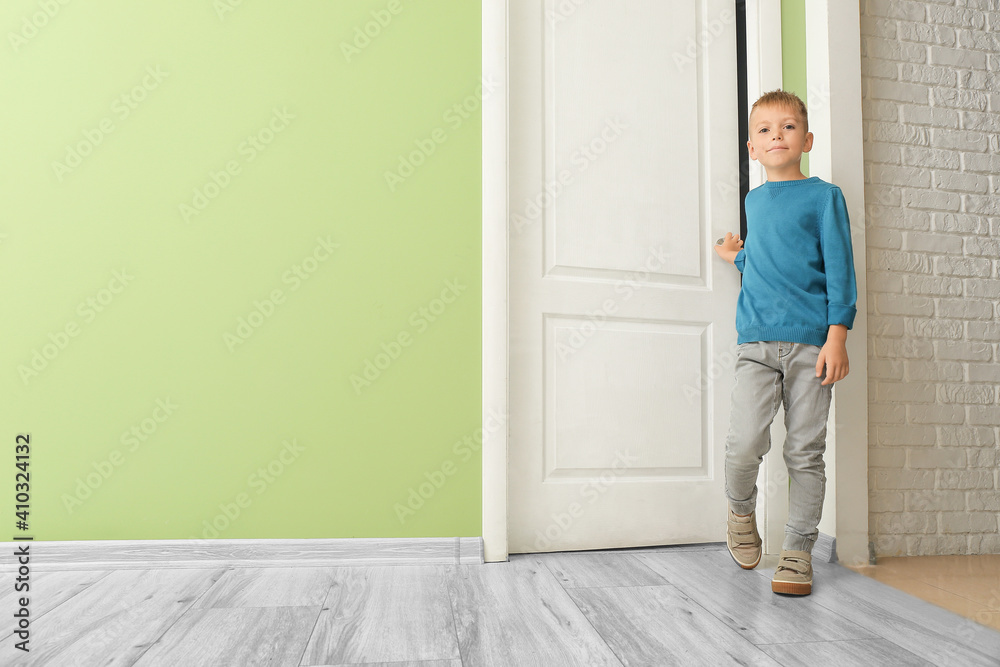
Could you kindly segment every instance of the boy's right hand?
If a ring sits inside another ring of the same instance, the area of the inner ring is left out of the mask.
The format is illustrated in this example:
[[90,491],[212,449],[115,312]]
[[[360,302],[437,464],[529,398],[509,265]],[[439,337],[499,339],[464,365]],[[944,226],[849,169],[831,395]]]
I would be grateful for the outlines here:
[[732,264],[739,251],[743,246],[743,241],[731,233],[727,232],[725,237],[717,242],[715,249],[718,255],[723,259]]

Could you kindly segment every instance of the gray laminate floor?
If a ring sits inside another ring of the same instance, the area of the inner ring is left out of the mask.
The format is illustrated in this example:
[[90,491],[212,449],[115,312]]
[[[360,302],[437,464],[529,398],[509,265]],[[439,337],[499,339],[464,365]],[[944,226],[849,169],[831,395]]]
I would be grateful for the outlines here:
[[[179,667],[281,665],[392,665],[396,667],[639,665],[823,665],[848,666],[931,665],[1000,666],[1000,633],[835,564],[815,563],[814,593],[805,597],[778,596],[769,591],[774,557],[750,572],[737,568],[722,544],[644,549],[515,555],[507,563],[368,567],[166,568],[142,570],[40,572],[34,575],[30,654],[14,651],[10,617],[6,610],[0,665]],[[0,591],[0,610],[14,609],[13,591]]]

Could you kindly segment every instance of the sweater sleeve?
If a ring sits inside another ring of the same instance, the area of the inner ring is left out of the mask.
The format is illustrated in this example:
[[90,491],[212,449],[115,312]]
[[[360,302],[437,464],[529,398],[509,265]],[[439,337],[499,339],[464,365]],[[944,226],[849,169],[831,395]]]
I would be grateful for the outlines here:
[[738,252],[734,259],[734,264],[739,271],[743,274],[745,263],[745,248],[741,248]]
[[831,189],[825,212],[821,220],[820,241],[827,286],[828,325],[841,324],[851,329],[857,312],[856,307],[857,292],[849,218],[845,199],[839,186]]

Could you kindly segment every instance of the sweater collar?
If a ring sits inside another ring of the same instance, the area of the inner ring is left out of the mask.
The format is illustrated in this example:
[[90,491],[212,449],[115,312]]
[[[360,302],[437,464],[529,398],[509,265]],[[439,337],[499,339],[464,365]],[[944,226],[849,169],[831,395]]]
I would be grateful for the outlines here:
[[768,189],[775,188],[779,188],[792,186],[810,183],[814,183],[820,180],[818,176],[813,176],[803,179],[777,181],[766,181],[762,184]]

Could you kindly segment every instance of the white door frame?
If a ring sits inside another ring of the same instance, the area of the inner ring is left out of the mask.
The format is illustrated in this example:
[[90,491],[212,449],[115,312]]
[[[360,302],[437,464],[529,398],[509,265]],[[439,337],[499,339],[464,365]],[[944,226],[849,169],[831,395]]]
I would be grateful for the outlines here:
[[835,183],[842,189],[848,205],[858,297],[856,318],[847,342],[851,373],[835,385],[828,449],[833,467],[828,476],[836,495],[833,507],[837,555],[843,563],[868,565],[870,558],[868,515],[868,426],[866,232],[861,94],[860,4],[858,0],[810,0],[806,5],[808,105],[811,131],[826,141],[816,141],[810,155],[810,174]]
[[[810,157],[811,174],[837,183],[843,190],[849,206],[858,290],[858,313],[847,345],[852,373],[836,385],[832,424],[828,439],[830,479],[834,493],[837,552],[841,562],[868,563],[867,414],[867,335],[865,263],[865,231],[861,121],[860,9],[859,2],[816,0],[807,4],[807,74],[809,82],[810,129],[819,137],[837,137],[836,142],[818,142]],[[508,0],[482,0],[482,74],[496,86],[495,92],[483,99],[482,124],[483,361],[482,532],[485,562],[508,560],[507,522],[508,456],[508,138]],[[749,76],[763,86],[773,79],[773,69],[780,60],[780,39],[775,39],[775,18],[780,22],[780,0],[759,0],[757,11],[748,17]],[[830,55],[836,43],[836,58]]]

